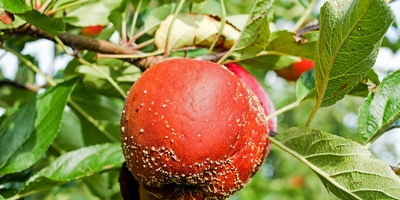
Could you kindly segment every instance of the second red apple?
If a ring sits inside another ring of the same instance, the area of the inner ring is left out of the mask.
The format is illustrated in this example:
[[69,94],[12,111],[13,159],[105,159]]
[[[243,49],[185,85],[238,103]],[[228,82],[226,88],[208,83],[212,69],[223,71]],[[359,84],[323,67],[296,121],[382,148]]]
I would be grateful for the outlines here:
[[298,62],[293,63],[288,67],[281,69],[275,70],[276,74],[281,77],[289,81],[296,81],[301,75],[303,73],[308,70],[313,68],[314,66],[314,62],[311,60],[306,59],[304,58],[300,58],[302,59]]

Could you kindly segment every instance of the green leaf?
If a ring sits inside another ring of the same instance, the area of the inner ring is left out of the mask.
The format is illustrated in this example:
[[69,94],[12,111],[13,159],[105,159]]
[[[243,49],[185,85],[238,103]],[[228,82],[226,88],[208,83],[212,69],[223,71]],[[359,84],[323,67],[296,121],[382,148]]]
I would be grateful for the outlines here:
[[367,97],[371,89],[373,91],[380,83],[380,81],[377,74],[376,73],[373,69],[370,69],[368,72],[367,76],[359,83],[349,92],[349,95],[364,97]]
[[319,175],[328,190],[340,198],[345,199],[400,199],[400,179],[391,169],[388,165],[381,160],[372,157],[370,152],[363,146],[353,141],[337,136],[317,130],[296,127],[288,130],[278,135],[277,140],[272,139],[275,145],[291,154],[304,163]]
[[361,108],[359,112],[358,125],[358,131],[363,137],[366,142],[372,142],[380,136],[394,123],[400,118],[400,70],[398,70],[386,77],[374,92],[369,94]]
[[115,168],[119,168],[124,160],[120,143],[109,143],[86,147],[67,153],[61,156],[49,165],[30,178],[26,183],[19,193],[20,194],[25,194],[34,191],[44,190],[64,183],[90,176],[94,174]]
[[[271,33],[270,40],[265,52],[268,56],[269,51],[275,53],[273,54],[288,55],[300,57],[307,58],[313,61],[315,48],[317,41],[315,36],[313,41],[306,38],[300,38],[296,37],[294,33],[283,30],[284,31],[279,31]],[[319,34],[315,31],[308,34]]]
[[22,19],[29,23],[50,34],[54,36],[64,32],[65,28],[65,25],[62,18],[53,18],[46,15],[38,11],[33,9],[27,4],[25,0],[3,0],[2,3],[4,8],[17,16]]
[[383,36],[394,19],[393,13],[384,1],[380,0],[332,0],[325,3],[321,9],[320,28],[320,35],[317,46],[315,64],[315,73],[317,89],[317,106],[328,106],[343,98],[356,85],[364,78],[375,62],[378,50],[382,41]]
[[[83,179],[83,181],[86,185],[92,194],[96,196],[100,199],[114,199],[116,200],[121,198],[113,198],[113,196],[121,197],[121,190],[118,183],[119,173],[120,169],[115,169],[111,171],[109,171],[106,173],[98,173],[91,176]],[[122,166],[120,162],[118,166]]]
[[[155,34],[154,43],[159,50],[174,49],[191,46],[210,47],[216,38],[220,29],[222,24],[218,18],[208,15],[185,13],[187,14],[170,15],[161,23]],[[240,36],[240,32],[228,23],[224,25],[221,37],[218,40],[216,48],[228,49],[231,48]]]
[[[36,114],[35,107],[37,103],[35,98],[33,101],[29,101],[28,103],[23,105],[20,109],[16,110],[12,110],[5,113],[6,118],[3,118],[1,126],[2,127],[2,131],[0,135],[0,146],[5,147],[0,155],[0,168],[3,168],[7,163],[7,162],[14,154],[24,143],[30,136],[34,130],[34,126]],[[2,173],[0,172],[0,178]]]
[[139,3],[141,4],[140,7],[139,13],[140,12],[142,12],[146,7],[147,9],[149,2],[150,4],[150,0],[129,0],[132,2],[135,9],[135,13],[138,7],[139,7]]
[[[83,84],[89,89],[98,93],[113,97],[121,97],[121,95],[107,79],[104,75],[113,78],[119,86],[124,91],[128,91],[132,85],[137,79],[140,76],[141,72],[139,68],[126,62],[120,60],[112,59],[101,59],[101,62],[97,62],[96,70],[92,67],[87,66],[83,65],[78,67],[78,73],[84,74]],[[101,71],[101,73],[98,72]]]
[[264,50],[268,43],[270,32],[269,28],[268,13],[269,10],[272,5],[272,0],[257,0],[254,5],[247,22],[244,28],[241,33],[240,37],[236,44],[232,48],[228,54],[230,54],[237,60],[242,60],[254,57],[263,50]]
[[154,8],[149,9],[145,19],[144,20],[143,30],[149,31],[160,25],[161,22],[169,15],[173,13],[176,7],[176,4],[174,3],[170,3],[172,4],[167,4]]
[[371,85],[375,85],[376,86],[380,84],[380,82],[378,74],[372,69],[370,69],[367,74],[368,83],[369,81]]
[[76,5],[65,10],[66,13],[64,17],[65,22],[74,26],[84,27],[88,26],[97,25],[105,25],[109,22],[108,18],[112,11],[121,7],[125,2],[124,0],[98,0],[94,1],[91,1]]
[[[21,52],[29,42],[35,41],[35,39],[30,36],[26,35],[21,35],[17,34],[19,35],[13,35],[11,36],[5,41],[4,42],[6,46],[16,51]],[[23,54],[24,57],[28,59],[32,59],[25,54],[25,55]],[[19,65],[23,65],[25,64],[20,61]],[[35,60],[33,59],[29,61],[33,61]],[[24,23],[26,23],[25,21]],[[36,62],[32,62],[34,63]]]
[[[223,15],[222,12],[221,5],[219,1],[205,1],[205,0],[200,3],[198,3],[190,4],[190,12],[194,13],[205,14],[209,14],[217,16],[221,16]],[[230,8],[226,8],[224,9],[228,9]],[[229,21],[228,19],[227,21]]]
[[[0,106],[4,108],[8,108],[12,106],[17,104],[18,105],[26,102],[35,96],[35,93],[19,85],[20,86],[12,86],[2,85],[0,88]],[[8,83],[12,83],[11,81]],[[3,81],[6,82],[8,81]]]
[[75,150],[79,148],[84,147],[83,134],[80,127],[80,123],[79,119],[70,109],[64,111],[63,117],[62,121],[60,125],[60,130],[57,137],[54,141],[54,144],[60,147],[65,151],[70,151]]
[[26,12],[32,10],[32,8],[27,4],[25,0],[2,0],[0,3],[3,8],[8,11],[12,13],[21,13]]
[[302,101],[309,98],[315,97],[315,84],[314,71],[312,70],[307,70],[309,71],[304,72],[301,76],[296,82],[296,97],[298,101]]
[[[25,64],[25,62],[19,61],[18,64],[18,69],[15,77],[15,81],[21,83],[30,84],[34,84],[36,81],[36,73],[28,68]],[[30,55],[22,55],[23,57],[36,65],[38,65],[38,62],[36,58]]]
[[299,38],[291,32],[285,31],[277,31],[271,33],[269,40],[270,40],[268,45],[265,50],[258,53],[255,57],[251,57],[247,59],[241,60],[240,59],[240,63],[247,66],[257,68],[262,68],[266,70],[279,69],[285,68],[294,62],[300,61],[300,57],[307,58],[313,60],[314,58],[314,54],[318,33],[319,32],[314,31],[310,33],[304,35],[303,38]]
[[254,57],[248,59],[242,60],[239,62],[241,65],[245,65],[252,68],[258,68],[268,70],[280,69],[288,67],[292,63],[300,61],[299,57],[290,56],[272,55],[256,55],[258,56]]
[[57,135],[66,102],[78,79],[70,79],[55,86],[49,89],[45,92],[39,95],[34,99],[25,104],[19,109],[12,113],[7,113],[8,117],[7,119],[1,121],[2,123],[0,127],[7,127],[0,129],[0,146],[4,147],[0,156],[0,177],[10,173],[18,172],[28,168],[38,161],[43,155]]
[[[70,6],[72,3],[76,3],[76,0],[58,0],[54,2],[54,4],[53,8],[59,8],[63,6],[66,7]],[[78,1],[82,1],[86,2],[88,0],[80,0]]]
[[[114,30],[118,32],[120,36],[122,35],[121,31],[122,31],[123,20],[126,20],[124,16],[125,16],[125,13],[124,13],[127,9],[127,0],[122,0],[122,1],[119,7],[116,8],[109,14],[108,19],[113,25]],[[124,23],[126,23],[125,21]]]
[[17,16],[42,30],[54,36],[55,36],[65,31],[65,24],[62,18],[55,18],[49,17],[44,14],[39,12],[36,10],[31,10],[23,13],[18,13],[16,14]]
[[102,143],[111,142],[115,142],[120,140],[119,128],[119,122],[121,115],[124,103],[122,99],[111,98],[99,95],[79,85],[75,90],[71,96],[72,101],[73,103],[71,107],[78,118],[81,124],[81,129],[83,140],[85,145],[92,145]]

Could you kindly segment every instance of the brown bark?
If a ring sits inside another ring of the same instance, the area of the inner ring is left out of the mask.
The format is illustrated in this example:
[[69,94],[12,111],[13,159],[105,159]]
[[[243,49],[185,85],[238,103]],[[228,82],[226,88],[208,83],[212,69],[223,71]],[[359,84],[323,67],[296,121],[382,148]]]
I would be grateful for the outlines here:
[[[100,53],[117,54],[137,54],[138,51],[123,45],[117,44],[104,40],[99,39],[95,39],[90,37],[79,35],[75,35],[69,32],[65,32],[58,35],[58,38],[66,45],[78,50],[87,50],[96,52]],[[12,32],[23,34],[28,34],[35,37],[44,38],[55,41],[55,38],[49,34],[41,30],[34,26],[28,24]]]

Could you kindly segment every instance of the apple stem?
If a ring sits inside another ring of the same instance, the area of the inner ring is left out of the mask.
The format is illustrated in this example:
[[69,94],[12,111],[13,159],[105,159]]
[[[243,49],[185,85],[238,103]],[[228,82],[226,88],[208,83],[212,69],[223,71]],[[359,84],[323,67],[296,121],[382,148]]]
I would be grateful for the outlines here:
[[269,132],[269,136],[272,137],[276,137],[278,134],[278,132],[271,130]]
[[[133,34],[128,42],[129,47],[130,46],[134,46],[134,47],[134,49],[139,49],[136,45],[135,47],[134,45],[135,41],[140,37],[146,34],[149,30],[150,29],[144,29],[144,30],[137,32],[134,36]],[[151,41],[154,42],[154,38],[150,39],[147,41]]]
[[121,36],[122,42],[123,44],[127,44],[128,42],[127,36],[128,38],[126,31],[127,33],[127,23],[126,16],[124,15],[122,15],[121,30]]
[[[136,8],[134,8],[135,10],[134,15],[132,21],[132,23],[129,36],[132,38],[134,36],[135,30],[136,25],[137,21],[140,11],[140,10],[142,6],[143,1],[141,0],[139,0],[139,3],[138,3]],[[128,43],[132,41],[130,39],[130,41]]]
[[112,58],[129,59],[137,59],[144,58],[152,56],[156,56],[161,54],[165,51],[155,51],[153,52],[148,53],[132,54],[108,54],[98,53],[96,57],[97,58]]
[[172,30],[173,25],[177,17],[177,15],[178,15],[182,8],[184,3],[185,3],[185,0],[180,0],[179,4],[178,5],[176,10],[175,11],[174,15],[168,28],[168,30],[166,38],[165,47],[164,58],[167,58],[169,54],[170,50],[169,52],[169,42],[170,34]]
[[307,24],[309,16],[310,16],[315,7],[316,1],[317,0],[312,0],[307,8],[305,12],[302,16],[297,22],[294,28],[293,29],[294,32],[296,32],[302,28],[300,27],[302,27],[306,24]]
[[305,126],[308,127],[309,127],[316,113],[320,107],[322,103],[322,95],[319,95],[316,100],[316,103],[313,108],[309,116]]
[[88,2],[91,0],[81,0],[77,1],[71,1],[71,3],[67,3],[59,7],[55,8],[52,10],[47,11],[45,14],[48,16],[55,14],[55,13],[60,11],[65,10],[74,6],[79,5],[83,5],[83,4]]
[[143,42],[139,44],[137,44],[136,47],[135,45],[133,49],[137,50],[149,45],[153,43],[154,43],[154,39],[150,39],[148,40]]
[[226,12],[224,0],[220,0],[221,13],[220,28],[219,27],[218,33],[215,39],[211,45],[209,49],[208,54],[212,53],[213,50],[216,44],[223,32],[224,27],[226,23]]
[[298,107],[303,101],[299,100],[296,101],[283,107],[271,114],[267,116],[267,119],[268,121],[277,116],[280,114],[284,113],[285,112],[294,108]]

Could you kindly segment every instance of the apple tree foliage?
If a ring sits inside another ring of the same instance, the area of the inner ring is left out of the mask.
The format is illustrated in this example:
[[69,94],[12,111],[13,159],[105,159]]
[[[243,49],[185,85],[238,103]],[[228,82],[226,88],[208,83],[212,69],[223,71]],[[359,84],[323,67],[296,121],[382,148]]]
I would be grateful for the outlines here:
[[[295,83],[286,83],[289,87],[277,91],[264,84],[277,107],[277,112],[272,114],[279,118],[278,135],[270,138],[274,148],[259,172],[248,185],[232,198],[247,199],[273,198],[278,199],[313,199],[330,198],[353,199],[400,199],[400,182],[398,166],[391,166],[369,151],[370,144],[390,130],[397,127],[400,116],[400,70],[389,72],[380,79],[373,68],[381,45],[395,49],[400,48],[399,41],[390,43],[385,35],[394,20],[394,15],[389,5],[392,1],[376,0],[329,0],[316,10],[317,0],[282,1],[278,0],[231,1],[217,0],[184,0],[176,1],[154,0],[0,0],[0,48],[18,57],[18,69],[14,78],[5,78],[0,72],[0,106],[5,110],[0,119],[0,199],[17,199],[25,197],[32,199],[46,199],[59,198],[66,195],[71,198],[99,199],[121,199],[118,181],[118,171],[124,161],[119,140],[119,120],[126,93],[141,73],[154,63],[169,57],[189,57],[222,63],[237,62],[246,67],[263,83],[265,75],[276,69],[282,68],[302,57],[315,61],[315,69],[307,72]],[[53,73],[45,73],[34,55],[28,54],[22,50],[35,40],[48,40],[54,43],[52,59],[70,57],[63,68]],[[343,109],[358,109],[358,127],[351,136],[341,123],[334,127],[329,125],[339,122],[324,111],[338,105]],[[104,25],[100,34],[89,37],[82,34],[82,27]],[[294,24],[294,28],[282,28],[282,19]],[[343,102],[357,102],[343,108]],[[37,77],[45,80],[45,84],[38,84]]]

